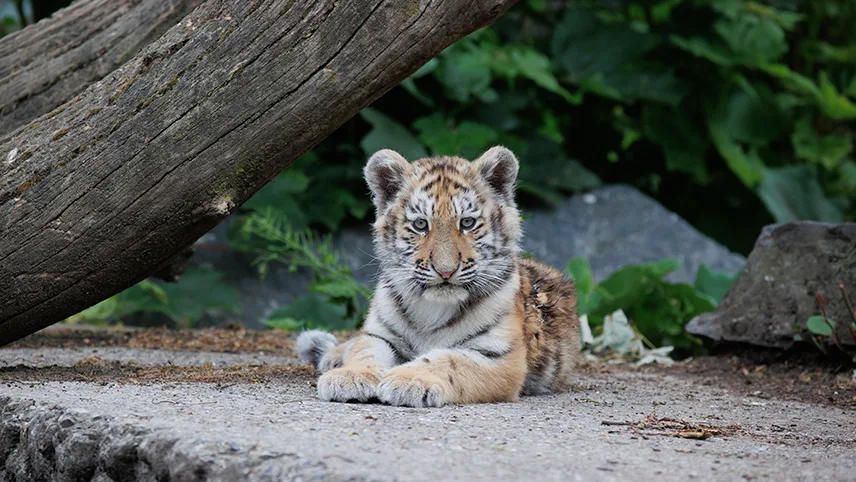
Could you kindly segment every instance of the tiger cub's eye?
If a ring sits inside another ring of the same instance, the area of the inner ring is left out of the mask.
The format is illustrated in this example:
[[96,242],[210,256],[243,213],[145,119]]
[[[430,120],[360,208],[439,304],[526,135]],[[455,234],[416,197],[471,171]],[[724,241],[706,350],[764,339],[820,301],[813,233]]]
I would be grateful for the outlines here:
[[462,219],[461,218],[460,224],[462,229],[472,229],[475,225],[476,223],[476,219],[472,217],[467,217]]
[[425,232],[428,228],[428,221],[422,218],[420,218],[415,220],[412,223],[413,228],[420,232]]

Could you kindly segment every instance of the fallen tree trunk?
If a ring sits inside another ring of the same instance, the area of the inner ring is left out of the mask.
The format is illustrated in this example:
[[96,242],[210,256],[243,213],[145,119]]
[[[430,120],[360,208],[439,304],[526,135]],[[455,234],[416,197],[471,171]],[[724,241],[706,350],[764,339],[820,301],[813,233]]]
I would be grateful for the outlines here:
[[0,39],[0,137],[63,104],[81,92],[90,84],[99,80],[133,57],[140,49],[159,37],[202,2],[202,0],[79,0],[70,6],[57,12],[49,19]]
[[4,344],[63,319],[138,282],[214,226],[296,158],[451,43],[501,15],[516,0],[352,0],[294,1],[209,0],[126,64],[66,104],[0,140],[0,293],[0,344]]

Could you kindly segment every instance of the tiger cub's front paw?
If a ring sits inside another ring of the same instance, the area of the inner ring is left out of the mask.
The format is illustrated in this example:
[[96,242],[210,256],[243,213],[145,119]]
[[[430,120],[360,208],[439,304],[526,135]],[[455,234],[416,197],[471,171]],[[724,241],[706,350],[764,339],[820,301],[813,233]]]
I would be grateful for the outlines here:
[[349,402],[355,401],[366,402],[376,397],[376,391],[380,378],[374,369],[366,368],[341,367],[330,370],[320,376],[317,383],[317,392],[319,398],[326,401]]
[[440,407],[448,403],[454,402],[454,395],[448,382],[428,371],[412,367],[402,366],[391,370],[384,376],[377,388],[377,396],[380,401],[393,405],[417,407]]

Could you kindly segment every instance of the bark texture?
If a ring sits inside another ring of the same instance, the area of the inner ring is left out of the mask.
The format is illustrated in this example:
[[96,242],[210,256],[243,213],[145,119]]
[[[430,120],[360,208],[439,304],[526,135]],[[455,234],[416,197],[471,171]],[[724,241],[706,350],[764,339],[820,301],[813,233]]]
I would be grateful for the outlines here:
[[449,44],[495,19],[517,0],[208,0],[137,56],[74,99],[0,140],[0,345],[9,342],[64,318],[140,281],[219,222],[290,163],[359,111],[398,83]]
[[63,104],[81,92],[90,84],[102,78],[133,57],[140,49],[156,39],[204,0],[79,0],[72,5],[55,13],[51,18],[0,39],[0,137]]

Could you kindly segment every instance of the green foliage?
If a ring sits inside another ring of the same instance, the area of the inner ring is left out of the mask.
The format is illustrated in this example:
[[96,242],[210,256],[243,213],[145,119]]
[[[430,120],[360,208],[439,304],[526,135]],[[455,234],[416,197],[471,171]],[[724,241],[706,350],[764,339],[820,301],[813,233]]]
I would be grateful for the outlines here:
[[703,266],[698,273],[695,287],[684,283],[672,283],[662,279],[680,266],[680,262],[673,259],[666,259],[655,262],[623,267],[595,286],[592,280],[590,266],[581,258],[576,257],[568,264],[567,271],[576,282],[579,313],[587,315],[591,326],[603,325],[604,317],[620,310],[624,311],[632,324],[648,340],[656,346],[668,345],[675,347],[679,355],[688,355],[701,351],[701,341],[685,332],[684,327],[693,317],[713,309],[721,297],[730,287],[733,278]]
[[576,290],[577,300],[577,309],[580,314],[587,314],[590,310],[590,302],[595,286],[590,265],[583,257],[576,256],[569,262],[566,270],[574,281]]
[[730,274],[710,268],[705,264],[700,265],[695,279],[694,286],[697,292],[706,296],[713,300],[714,304],[719,304],[737,279],[738,273]]
[[370,289],[353,278],[350,268],[343,264],[334,250],[329,237],[320,237],[311,231],[294,229],[271,209],[253,212],[242,217],[229,234],[231,249],[256,255],[254,263],[258,268],[260,276],[264,277],[268,271],[270,263],[284,263],[292,273],[301,268],[308,269],[314,278],[308,289],[313,293],[298,299],[286,307],[275,312],[264,323],[270,327],[292,329],[310,326],[341,329],[358,327],[364,315],[365,301],[371,297]]
[[[704,225],[723,243],[747,252],[761,226],[773,220],[852,220],[856,214],[856,163],[853,159],[853,122],[856,112],[856,5],[827,0],[816,2],[760,2],[748,0],[692,0],[596,2],[546,2],[535,0],[519,4],[495,24],[455,43],[314,150],[323,163],[353,167],[373,151],[387,147],[401,150],[409,159],[438,154],[474,158],[494,143],[512,147],[521,160],[519,191],[522,203],[556,203],[568,194],[598,186],[602,180],[635,184],[695,223]],[[714,219],[739,219],[749,239],[732,239],[734,229]],[[346,189],[357,200],[365,190],[355,169]],[[349,199],[329,197],[336,210],[346,221]],[[765,208],[768,217],[757,215]]]
[[833,333],[833,329],[835,325],[832,320],[828,320],[823,316],[811,316],[807,321],[807,329],[813,334],[821,336],[831,336]]
[[271,328],[292,331],[303,329],[323,328],[329,330],[336,330],[353,329],[355,324],[347,315],[347,309],[345,305],[334,302],[332,297],[315,294],[311,294],[296,299],[286,307],[278,310],[271,314],[264,324]]
[[191,327],[209,310],[227,310],[237,313],[241,311],[235,291],[222,281],[222,274],[214,270],[188,269],[176,283],[164,283],[145,280],[120,293],[109,298],[71,317],[66,321],[73,323],[104,324],[121,322],[131,315],[141,313],[159,313],[165,315],[178,327],[186,328]]

